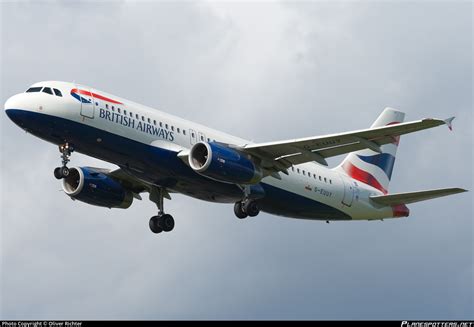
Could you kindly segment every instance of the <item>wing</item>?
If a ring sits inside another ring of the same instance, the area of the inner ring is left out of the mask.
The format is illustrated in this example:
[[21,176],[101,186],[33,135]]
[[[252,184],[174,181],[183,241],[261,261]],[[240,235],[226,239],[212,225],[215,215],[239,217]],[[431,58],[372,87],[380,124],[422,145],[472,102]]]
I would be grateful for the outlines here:
[[286,169],[294,165],[314,161],[327,166],[326,158],[360,150],[368,148],[380,153],[380,145],[396,142],[398,136],[446,124],[451,124],[453,117],[446,120],[436,119],[426,119],[392,125],[336,134],[267,143],[249,144],[238,148],[239,150],[250,154],[260,159],[262,168],[275,172],[281,171],[287,173]]
[[443,189],[438,189],[406,193],[399,193],[387,195],[379,196],[371,196],[370,199],[378,204],[389,206],[413,203],[436,198],[459,193],[467,192],[467,190],[459,188],[447,188]]
[[[142,181],[129,173],[124,169],[117,169],[113,171],[107,170],[108,169],[94,168],[101,172],[120,182],[124,187],[132,191],[134,197],[141,200],[139,193],[146,192],[151,193],[156,186]],[[171,200],[171,197],[168,190],[163,190],[164,197]]]
[[134,193],[138,194],[142,192],[147,191],[150,187],[149,185],[141,181],[130,174],[123,169],[120,168],[112,171],[105,170],[104,173],[118,181],[125,187],[130,190]]

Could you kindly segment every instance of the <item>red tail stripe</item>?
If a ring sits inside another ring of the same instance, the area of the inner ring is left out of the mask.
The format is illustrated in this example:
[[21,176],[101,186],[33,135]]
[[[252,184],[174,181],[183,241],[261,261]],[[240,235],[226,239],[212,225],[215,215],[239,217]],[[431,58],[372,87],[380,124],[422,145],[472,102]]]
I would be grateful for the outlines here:
[[88,96],[91,96],[97,99],[101,99],[101,100],[117,104],[124,104],[122,103],[117,101],[103,96],[99,94],[94,93],[89,91],[78,89],[74,89],[70,91],[76,93],[77,93]]
[[358,168],[351,163],[350,162],[346,162],[342,167],[350,177],[364,183],[369,185],[379,190],[385,194],[387,194],[388,193],[386,189],[378,182],[374,176],[369,173]]

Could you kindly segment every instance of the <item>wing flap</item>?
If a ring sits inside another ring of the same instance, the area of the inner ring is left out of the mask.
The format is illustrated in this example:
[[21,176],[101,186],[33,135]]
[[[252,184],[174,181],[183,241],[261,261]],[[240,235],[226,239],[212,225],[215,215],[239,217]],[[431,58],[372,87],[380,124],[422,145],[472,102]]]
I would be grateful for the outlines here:
[[386,206],[391,206],[403,204],[408,204],[427,200],[450,195],[465,192],[467,192],[467,190],[459,188],[446,188],[442,189],[437,189],[422,191],[402,193],[398,193],[386,195],[376,196],[370,196],[371,200],[378,204]]

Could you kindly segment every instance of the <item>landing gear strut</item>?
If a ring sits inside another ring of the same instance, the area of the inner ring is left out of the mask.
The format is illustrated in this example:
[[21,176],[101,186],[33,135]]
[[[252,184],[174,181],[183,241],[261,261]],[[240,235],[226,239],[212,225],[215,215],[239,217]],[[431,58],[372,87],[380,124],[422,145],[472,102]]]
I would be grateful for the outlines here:
[[170,215],[164,213],[164,195],[166,191],[161,188],[156,188],[150,192],[150,200],[156,203],[158,210],[158,215],[151,217],[149,221],[149,226],[151,231],[156,234],[163,232],[161,231],[168,232],[172,231],[175,225],[174,218]]
[[260,211],[259,207],[256,201],[248,199],[238,202],[236,202],[234,206],[234,212],[238,219],[243,219],[249,216],[253,217],[258,215]]
[[69,167],[68,169],[67,164],[70,160],[69,158],[74,150],[74,148],[68,143],[63,144],[59,145],[59,150],[61,154],[62,163],[62,167],[56,167],[54,170],[54,175],[57,179],[61,179],[66,177],[69,176]]

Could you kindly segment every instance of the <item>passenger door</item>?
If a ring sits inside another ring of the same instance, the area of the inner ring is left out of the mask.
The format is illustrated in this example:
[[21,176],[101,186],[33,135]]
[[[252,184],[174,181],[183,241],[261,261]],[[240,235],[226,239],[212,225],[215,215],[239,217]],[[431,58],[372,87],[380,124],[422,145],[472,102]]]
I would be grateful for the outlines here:
[[198,133],[199,137],[198,141],[206,142],[206,137],[204,133],[200,132]]
[[190,138],[191,145],[194,145],[195,144],[197,139],[197,135],[195,131],[192,129],[189,130]]
[[355,187],[351,181],[347,179],[343,176],[341,176],[344,186],[344,193],[343,197],[342,204],[348,206],[349,208],[352,204],[354,199]]
[[81,97],[81,110],[80,112],[82,116],[93,119],[94,117],[94,107],[95,107],[94,103],[94,99],[90,90],[88,89],[78,88],[80,97]]

